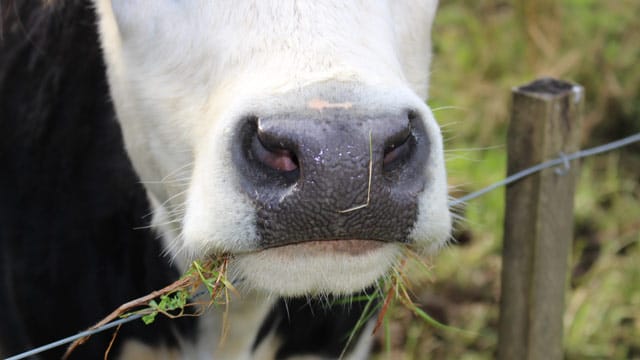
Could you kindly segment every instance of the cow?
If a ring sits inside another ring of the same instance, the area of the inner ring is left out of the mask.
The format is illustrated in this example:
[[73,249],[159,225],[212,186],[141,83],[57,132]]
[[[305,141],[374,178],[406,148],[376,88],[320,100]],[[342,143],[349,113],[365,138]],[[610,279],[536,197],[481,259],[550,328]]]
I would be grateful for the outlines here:
[[[370,352],[372,319],[349,344],[346,339],[364,311],[359,301],[331,301],[371,291],[402,258],[406,248],[430,254],[446,244],[451,227],[441,133],[427,104],[432,25],[438,0],[237,0],[73,0],[21,1],[1,0],[0,89],[0,356],[11,355],[74,333],[90,325],[122,303],[174,282],[193,260],[224,254],[229,256],[228,277],[237,290],[229,303],[226,337],[221,341],[223,309],[213,308],[200,317],[160,318],[147,327],[139,321],[122,327],[109,353],[117,359],[223,359],[366,358]],[[76,350],[70,358],[86,359],[101,358],[112,337],[103,332]],[[41,358],[59,358],[65,349],[57,348],[41,354]]]

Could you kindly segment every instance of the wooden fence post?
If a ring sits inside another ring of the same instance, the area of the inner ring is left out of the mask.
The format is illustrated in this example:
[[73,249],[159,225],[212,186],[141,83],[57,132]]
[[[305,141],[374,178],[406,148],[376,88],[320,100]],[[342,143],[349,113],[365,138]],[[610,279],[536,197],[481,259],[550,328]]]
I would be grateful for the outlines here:
[[[563,358],[562,340],[564,301],[569,253],[573,235],[573,208],[574,190],[579,166],[574,162],[567,168],[548,169],[522,180],[507,187],[504,232],[502,280],[499,331],[498,360],[550,360]],[[579,150],[582,106],[584,91],[580,86],[552,79],[544,78],[514,89],[513,93],[512,118],[508,133],[508,173],[512,174],[525,168],[550,159]]]

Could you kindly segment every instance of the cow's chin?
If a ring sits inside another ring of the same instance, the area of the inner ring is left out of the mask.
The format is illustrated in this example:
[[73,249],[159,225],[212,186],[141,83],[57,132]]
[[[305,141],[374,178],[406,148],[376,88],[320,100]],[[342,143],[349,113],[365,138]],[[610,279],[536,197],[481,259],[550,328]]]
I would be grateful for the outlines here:
[[270,295],[287,297],[323,295],[327,294],[340,295],[349,295],[369,287],[386,274],[397,260],[401,252],[401,245],[370,240],[327,240],[325,241],[313,241],[265,249],[260,251],[236,255],[230,265],[230,274],[241,289],[256,290]]

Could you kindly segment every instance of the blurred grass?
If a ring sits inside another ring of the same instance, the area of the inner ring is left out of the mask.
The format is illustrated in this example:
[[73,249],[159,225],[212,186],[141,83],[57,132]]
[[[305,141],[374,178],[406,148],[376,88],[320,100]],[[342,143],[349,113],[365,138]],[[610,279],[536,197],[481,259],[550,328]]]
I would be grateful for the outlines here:
[[[510,0],[442,0],[433,33],[434,55],[429,103],[443,128],[451,194],[457,196],[481,188],[505,176],[505,138],[510,108],[510,89],[541,76],[551,76],[579,83],[585,87],[587,96],[582,147],[590,147],[640,131],[640,20],[640,1],[552,0],[522,1]],[[565,354],[567,359],[640,359],[640,146],[635,145],[627,149],[583,161],[575,204],[575,235],[565,315]],[[435,329],[417,320],[406,310],[395,307],[389,325],[389,349],[380,348],[379,358],[408,359],[493,359],[496,350],[504,190],[497,190],[469,203],[464,212],[465,221],[457,224],[456,236],[459,241],[433,258],[433,279],[416,287],[416,302],[433,317],[445,323],[473,333],[469,335]]]

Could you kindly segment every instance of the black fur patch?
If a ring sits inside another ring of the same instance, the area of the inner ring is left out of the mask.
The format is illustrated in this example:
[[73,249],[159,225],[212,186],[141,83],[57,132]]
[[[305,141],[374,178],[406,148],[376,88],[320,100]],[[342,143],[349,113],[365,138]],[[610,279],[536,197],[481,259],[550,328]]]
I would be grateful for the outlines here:
[[[2,2],[3,35],[0,44],[0,230],[0,348],[9,355],[73,334],[95,323],[122,303],[169,284],[179,275],[161,255],[160,243],[152,231],[134,229],[149,224],[149,206],[143,189],[124,151],[121,134],[109,99],[104,66],[98,42],[92,5],[88,1],[66,0],[63,5],[42,5],[36,1]],[[172,328],[178,328],[182,334],[192,333],[193,319],[174,321],[162,320],[145,327],[141,322],[123,327],[115,347],[128,337],[135,337],[149,343],[175,344]],[[101,358],[112,334],[106,333],[93,338],[78,349],[72,358],[83,359]],[[65,348],[61,347],[43,354],[42,358],[59,359]]]
[[[346,346],[349,351],[359,340],[360,336],[372,336],[362,333],[362,328],[356,329],[357,324],[366,306],[366,301],[354,301],[353,303],[332,299],[319,300],[302,298],[295,299],[280,300],[272,310],[260,330],[254,344],[254,349],[258,347],[262,340],[274,332],[276,336],[282,343],[276,355],[276,359],[284,359],[291,356],[315,355],[324,358],[339,358]],[[359,330],[349,344],[348,338],[354,329]]]

